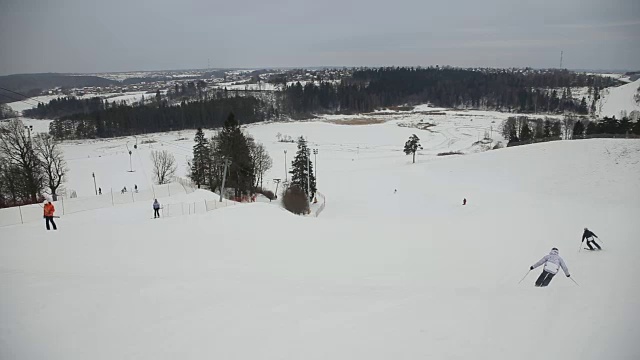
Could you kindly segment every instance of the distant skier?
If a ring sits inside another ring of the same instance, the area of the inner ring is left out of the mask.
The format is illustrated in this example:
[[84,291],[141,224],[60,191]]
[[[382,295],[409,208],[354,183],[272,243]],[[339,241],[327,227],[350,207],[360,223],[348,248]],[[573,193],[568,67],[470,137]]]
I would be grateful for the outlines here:
[[46,224],[46,229],[50,231],[50,226],[49,224],[51,223],[53,227],[53,230],[57,230],[56,224],[55,223],[53,219],[55,210],[54,206],[49,200],[45,200],[45,203],[43,207],[44,213],[43,217],[45,218]]
[[589,250],[595,250],[591,245],[592,242],[595,245],[599,251],[602,248],[597,244],[593,238],[599,238],[593,232],[589,230],[585,226],[584,231],[582,238],[582,242],[584,242],[586,238],[587,242],[586,245],[588,246]]
[[554,247],[547,256],[546,255],[536,263],[529,268],[532,270],[544,264],[544,268],[542,272],[536,281],[535,286],[538,287],[544,287],[548,286],[553,277],[557,274],[560,266],[566,275],[566,276],[570,277],[569,271],[564,261],[558,254],[558,249]]
[[157,199],[154,199],[153,207],[154,211],[154,218],[159,218],[160,216],[159,210],[160,208],[160,204]]
[[135,189],[135,193],[138,193],[138,189],[137,184],[134,185]]
[[463,204],[462,202],[463,207],[465,204],[466,206],[467,200],[466,198],[463,198]]
[[102,191],[101,188],[98,188],[98,194],[101,195],[102,195]]

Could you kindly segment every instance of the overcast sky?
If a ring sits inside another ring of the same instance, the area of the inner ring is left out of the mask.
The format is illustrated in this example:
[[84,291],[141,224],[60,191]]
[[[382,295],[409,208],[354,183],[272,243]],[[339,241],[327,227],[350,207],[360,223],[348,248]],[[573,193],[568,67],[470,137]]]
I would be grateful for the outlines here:
[[212,67],[378,66],[383,65],[434,65],[547,68],[559,66],[560,50],[564,50],[564,67],[575,69],[640,69],[640,0],[544,0],[524,1],[502,0],[441,0],[437,1],[375,0],[234,0],[230,1],[204,0],[0,0],[0,75],[39,72],[90,72],[206,68],[209,60]]

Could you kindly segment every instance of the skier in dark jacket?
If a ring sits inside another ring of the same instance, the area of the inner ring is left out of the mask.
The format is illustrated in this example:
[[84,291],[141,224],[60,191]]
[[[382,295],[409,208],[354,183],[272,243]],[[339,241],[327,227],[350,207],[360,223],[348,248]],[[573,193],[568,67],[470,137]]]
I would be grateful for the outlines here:
[[154,199],[153,207],[154,211],[154,218],[159,218],[160,216],[159,209],[160,211],[160,204],[157,199]]
[[597,244],[593,238],[599,238],[594,233],[587,228],[585,226],[584,231],[582,238],[582,242],[584,242],[586,238],[588,249],[591,250],[596,250],[591,246],[591,242],[592,243],[596,246],[598,250],[601,250],[601,247]]

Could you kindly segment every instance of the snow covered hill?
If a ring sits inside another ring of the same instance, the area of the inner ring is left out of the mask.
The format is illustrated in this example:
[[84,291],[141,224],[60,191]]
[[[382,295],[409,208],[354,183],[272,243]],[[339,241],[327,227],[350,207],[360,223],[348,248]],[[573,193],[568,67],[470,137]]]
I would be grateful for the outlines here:
[[[564,359],[640,359],[636,336],[640,319],[640,291],[635,285],[640,269],[637,229],[640,195],[640,141],[605,139],[555,142],[477,153],[475,143],[497,117],[410,114],[368,126],[321,122],[248,125],[246,130],[266,145],[275,162],[267,178],[284,177],[284,149],[290,162],[295,153],[295,144],[276,142],[276,133],[308,136],[312,148],[318,148],[318,187],[327,197],[327,207],[319,218],[293,216],[274,204],[244,204],[195,215],[153,220],[148,203],[127,204],[65,216],[58,221],[59,231],[46,232],[41,221],[0,228],[0,358],[5,359],[414,359],[538,359],[545,354]],[[143,190],[148,180],[148,151],[160,148],[188,157],[193,135],[185,132],[149,136],[133,158],[136,172],[129,174],[129,159],[123,148],[135,138],[67,144],[64,150],[71,164],[70,183],[82,197],[94,191],[90,171],[97,171],[104,187],[137,182]],[[560,273],[546,289],[532,287],[539,270],[533,271],[519,284],[531,265],[555,246],[559,249],[579,287]],[[421,137],[425,149],[414,164],[399,150],[412,132]],[[603,252],[579,251],[582,229],[586,225],[602,238]],[[213,195],[198,191],[179,199],[198,201]],[[434,155],[446,150],[463,150],[469,155],[440,157]],[[419,121],[437,123],[426,130],[418,130]]]
[[637,102],[634,96],[640,94],[640,79],[635,81],[618,87],[605,89],[605,93],[603,96],[603,103],[600,116],[614,116],[619,119],[621,118],[621,112],[623,111],[629,114],[633,111],[640,111],[640,103]]

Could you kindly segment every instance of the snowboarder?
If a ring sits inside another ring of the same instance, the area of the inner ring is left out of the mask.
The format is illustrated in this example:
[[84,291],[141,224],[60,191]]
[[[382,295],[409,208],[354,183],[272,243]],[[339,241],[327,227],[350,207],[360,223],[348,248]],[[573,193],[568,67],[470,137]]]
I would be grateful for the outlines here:
[[463,198],[463,204],[462,202],[463,207],[465,204],[466,206],[467,200],[466,198]]
[[160,216],[159,212],[160,206],[160,205],[157,199],[154,199],[153,207],[154,211],[154,218],[159,218]]
[[102,191],[101,188],[98,188],[98,194],[101,195],[102,195]]
[[586,245],[588,246],[588,250],[595,250],[591,245],[592,242],[595,245],[599,251],[602,248],[597,244],[593,238],[599,238],[593,232],[589,230],[585,226],[584,231],[582,238],[582,242],[584,242],[586,238],[587,242]]
[[532,270],[544,264],[543,272],[540,275],[536,281],[535,286],[538,287],[546,287],[557,273],[560,267],[561,267],[566,276],[570,277],[569,271],[564,261],[558,254],[558,249],[554,247],[549,254],[545,256],[529,268]]
[[46,222],[46,229],[50,231],[50,223],[52,224],[53,228],[53,230],[57,230],[56,224],[55,223],[53,219],[55,210],[54,206],[49,200],[45,200],[45,203],[43,207],[44,211],[43,219],[44,218]]

